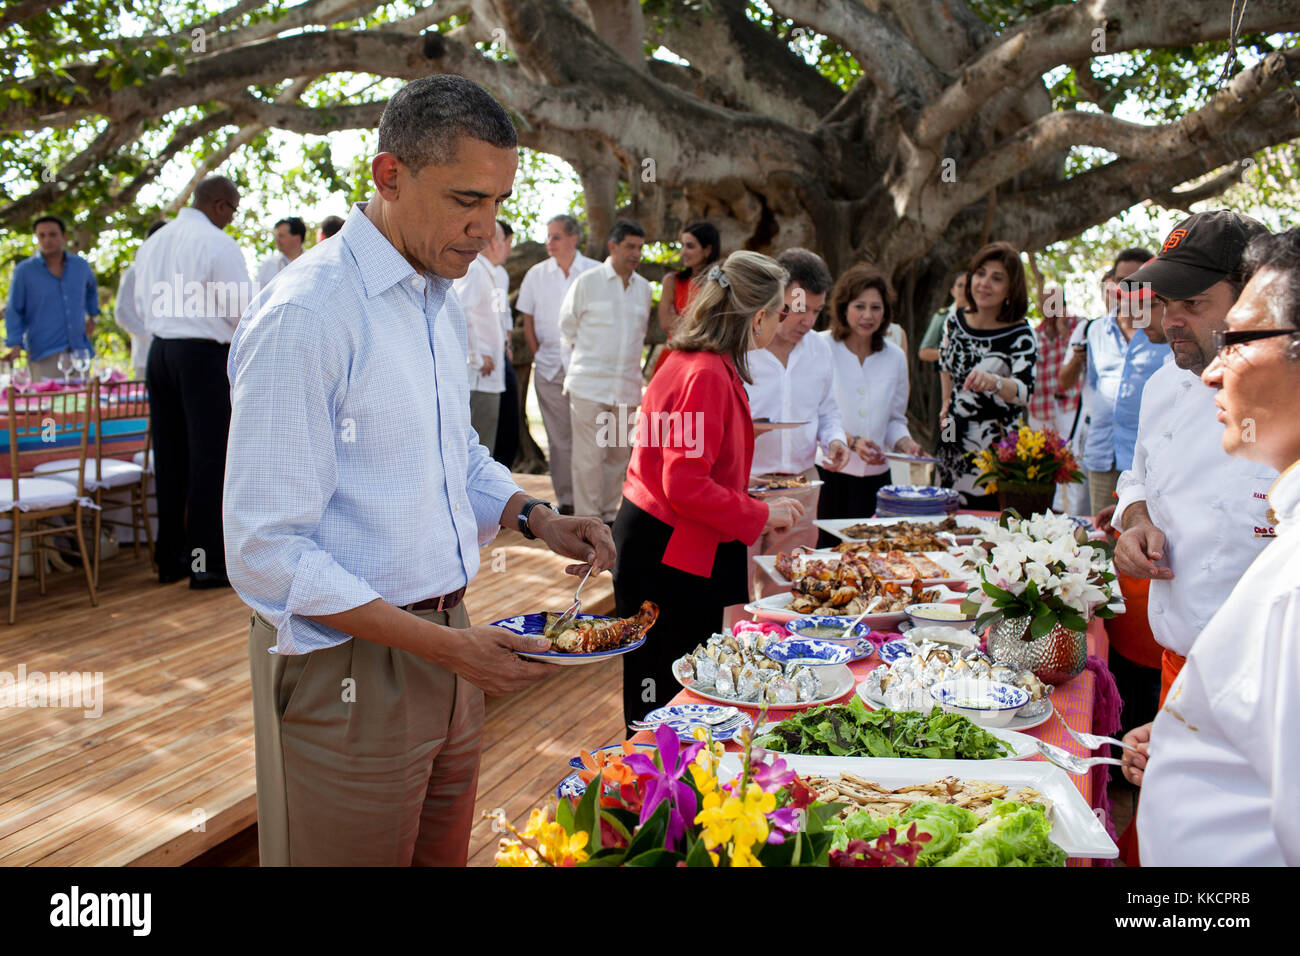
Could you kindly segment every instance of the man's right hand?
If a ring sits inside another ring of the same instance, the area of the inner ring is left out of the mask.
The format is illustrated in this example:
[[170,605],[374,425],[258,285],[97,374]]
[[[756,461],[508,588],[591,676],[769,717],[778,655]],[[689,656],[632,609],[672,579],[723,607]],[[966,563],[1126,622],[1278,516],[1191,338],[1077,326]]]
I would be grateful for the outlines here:
[[517,635],[504,629],[487,625],[478,625],[467,628],[440,628],[444,636],[436,661],[472,683],[489,696],[501,695],[522,689],[557,673],[556,666],[518,657],[516,651],[543,652],[551,650],[551,642],[543,638]]
[[1138,749],[1138,753],[1128,749],[1123,749],[1121,770],[1126,779],[1135,786],[1141,786],[1144,773],[1147,765],[1152,723],[1147,723],[1127,733],[1122,739],[1124,743]]
[[540,350],[539,342],[536,336],[526,328],[525,331],[525,338],[531,352],[535,356]]
[[1145,579],[1172,579],[1175,575],[1170,568],[1159,566],[1155,563],[1164,558],[1166,543],[1164,533],[1151,522],[1141,522],[1123,532],[1115,547],[1114,559],[1116,568],[1131,577]]
[[763,533],[772,532],[782,533],[786,531],[793,526],[804,513],[804,507],[800,502],[792,498],[780,497],[768,500],[769,514]]
[[491,355],[482,354],[482,362],[479,371],[482,376],[490,376],[495,368],[495,364]]

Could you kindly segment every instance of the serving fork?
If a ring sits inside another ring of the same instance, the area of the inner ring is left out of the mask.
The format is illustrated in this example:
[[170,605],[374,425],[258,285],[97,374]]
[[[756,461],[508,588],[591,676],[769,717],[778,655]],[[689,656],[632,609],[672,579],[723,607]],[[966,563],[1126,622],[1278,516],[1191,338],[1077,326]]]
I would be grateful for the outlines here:
[[574,600],[570,607],[544,632],[544,636],[557,634],[570,624],[581,610],[580,593],[588,578],[594,569],[593,563],[588,568],[576,590]]
[[1109,744],[1140,753],[1136,748],[1112,737],[1077,732],[1065,724],[1067,731],[1076,742],[1089,749],[1094,750],[1105,744]]
[[668,718],[664,720],[648,721],[643,720],[630,723],[628,728],[637,731],[652,731],[664,723],[688,720],[694,725],[709,726],[717,730],[721,730],[733,723],[743,721],[744,716],[738,708],[732,707],[722,707],[718,711],[708,714],[689,718],[682,716]]
[[1060,747],[1039,740],[1035,742],[1039,753],[1051,762],[1070,773],[1075,774],[1082,774],[1087,772],[1094,766],[1100,764],[1122,765],[1122,760],[1109,757],[1080,757]]

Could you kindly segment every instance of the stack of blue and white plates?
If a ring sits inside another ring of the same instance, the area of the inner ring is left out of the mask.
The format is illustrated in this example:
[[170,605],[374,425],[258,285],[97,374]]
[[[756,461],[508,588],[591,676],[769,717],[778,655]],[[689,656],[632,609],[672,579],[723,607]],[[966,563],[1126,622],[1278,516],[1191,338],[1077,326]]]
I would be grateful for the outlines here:
[[942,515],[954,513],[960,505],[960,494],[952,489],[917,485],[888,485],[877,491],[877,517],[909,517],[929,515]]

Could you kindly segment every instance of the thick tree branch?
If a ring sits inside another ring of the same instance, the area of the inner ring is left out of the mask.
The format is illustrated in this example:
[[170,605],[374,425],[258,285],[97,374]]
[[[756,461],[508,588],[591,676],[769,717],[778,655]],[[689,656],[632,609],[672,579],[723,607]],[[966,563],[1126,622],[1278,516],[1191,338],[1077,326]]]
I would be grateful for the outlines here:
[[590,17],[593,31],[598,36],[622,57],[631,68],[641,72],[646,70],[644,49],[643,49],[645,26],[640,0],[583,0]]
[[245,121],[252,121],[264,127],[272,127],[304,135],[324,135],[344,129],[375,129],[387,101],[312,107],[292,102],[267,102],[244,90],[234,95],[222,97],[233,113]]
[[114,152],[137,137],[141,128],[141,123],[137,120],[129,123],[110,124],[82,151],[66,163],[47,182],[42,176],[42,185],[0,209],[0,222],[11,224],[22,222],[37,214],[75,187],[76,181],[90,169],[102,163]]
[[1166,208],[1184,212],[1190,215],[1192,205],[1218,196],[1233,186],[1241,182],[1249,168],[1249,164],[1243,161],[1238,161],[1225,168],[1223,172],[1196,186],[1151,195],[1151,201]]
[[[1004,89],[1017,89],[1057,65],[1145,47],[1173,47],[1226,38],[1229,34],[1228,7],[1220,0],[1090,0],[1051,8],[1004,34],[964,69],[960,78],[926,107],[916,125],[914,139],[919,149],[938,150],[947,134],[980,111],[988,100]],[[1294,28],[1298,20],[1293,0],[1252,0],[1245,10],[1242,32],[1271,32]]]
[[54,7],[63,5],[67,0],[19,0],[5,6],[0,12],[0,28],[24,22]]

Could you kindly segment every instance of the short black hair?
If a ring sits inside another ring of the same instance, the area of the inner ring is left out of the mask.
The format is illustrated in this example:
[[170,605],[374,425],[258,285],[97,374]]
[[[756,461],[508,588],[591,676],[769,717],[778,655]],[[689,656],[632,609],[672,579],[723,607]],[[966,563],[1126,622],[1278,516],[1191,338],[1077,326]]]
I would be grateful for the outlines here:
[[334,215],[324,217],[320,224],[320,230],[324,237],[328,238],[336,234],[344,226],[344,218]]
[[446,165],[454,160],[461,138],[467,136],[500,148],[516,148],[518,144],[516,130],[504,108],[478,84],[464,77],[442,74],[417,79],[402,87],[388,102],[379,122],[378,151],[391,153],[415,174],[428,165]]
[[510,238],[513,234],[513,230],[510,224],[503,220],[497,220],[498,224],[501,228],[505,237]]
[[[1243,280],[1248,281],[1261,270],[1273,270],[1282,275],[1284,280],[1275,301],[1278,307],[1276,319],[1279,328],[1287,327],[1300,329],[1300,228],[1293,229],[1275,234],[1264,233],[1251,240],[1243,253],[1242,264]],[[1300,359],[1300,342],[1293,341],[1287,355],[1293,359]]]
[[628,235],[645,238],[645,230],[638,221],[621,218],[615,221],[608,235],[608,241],[617,244],[622,242]]
[[1126,262],[1135,262],[1142,265],[1154,257],[1153,253],[1143,247],[1130,247],[1121,251],[1115,258],[1110,274],[1115,276],[1120,265]]
[[55,224],[59,227],[61,234],[66,235],[66,226],[63,220],[59,217],[54,215],[47,214],[39,217],[34,221],[32,228],[34,232],[39,225],[45,222],[51,222]]
[[160,229],[167,225],[167,221],[160,219],[151,224],[146,233],[146,239],[150,237]]
[[824,260],[816,254],[805,248],[796,247],[785,250],[777,258],[777,263],[789,273],[789,284],[798,283],[806,292],[817,295],[828,292],[832,285],[832,278]]
[[284,224],[288,225],[290,234],[305,239],[306,233],[306,229],[305,222],[299,217],[294,216],[283,218],[275,223],[274,228],[278,228],[279,225]]

